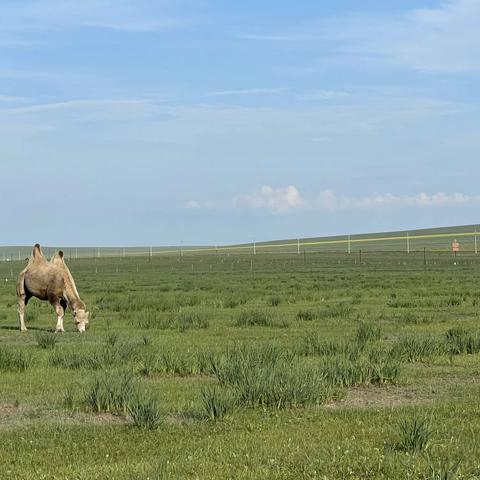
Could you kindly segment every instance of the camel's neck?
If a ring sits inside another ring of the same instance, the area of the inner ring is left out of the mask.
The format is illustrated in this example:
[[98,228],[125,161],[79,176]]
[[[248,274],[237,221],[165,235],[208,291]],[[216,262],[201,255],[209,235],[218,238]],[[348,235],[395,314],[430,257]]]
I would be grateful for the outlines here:
[[77,311],[79,309],[85,309],[85,304],[80,298],[74,281],[72,276],[70,272],[65,265],[63,269],[64,283],[65,288],[64,293],[65,297],[70,306],[73,311]]
[[67,292],[65,292],[65,296],[68,303],[72,311],[76,312],[76,311],[81,309],[85,310],[85,303],[77,296],[71,295]]

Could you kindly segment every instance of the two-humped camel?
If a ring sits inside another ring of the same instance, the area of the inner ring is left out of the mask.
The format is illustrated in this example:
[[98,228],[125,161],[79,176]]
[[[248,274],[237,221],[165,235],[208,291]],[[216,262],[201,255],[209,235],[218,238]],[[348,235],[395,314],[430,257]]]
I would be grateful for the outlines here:
[[72,310],[75,323],[79,332],[84,332],[88,322],[89,314],[84,303],[80,298],[73,278],[63,258],[63,252],[59,251],[48,261],[44,258],[39,244],[36,244],[26,267],[19,275],[17,284],[18,309],[20,324],[20,329],[23,333],[27,330],[24,319],[25,307],[32,296],[49,302],[55,308],[57,316],[56,332],[64,332],[63,321],[66,307],[69,306]]

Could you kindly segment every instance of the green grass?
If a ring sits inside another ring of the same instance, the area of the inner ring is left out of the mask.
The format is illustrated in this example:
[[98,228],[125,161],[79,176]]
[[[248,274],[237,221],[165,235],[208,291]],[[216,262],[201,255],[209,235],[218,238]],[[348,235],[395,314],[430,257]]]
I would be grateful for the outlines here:
[[378,253],[366,250],[361,255],[329,252],[283,255],[236,255],[104,258],[71,260],[69,264],[82,297],[93,316],[85,336],[77,333],[69,310],[65,318],[65,334],[53,334],[57,317],[50,305],[32,299],[27,307],[27,334],[18,332],[14,275],[23,268],[23,262],[0,262],[0,278],[10,279],[0,284],[0,431],[1,441],[0,478],[36,479],[93,478],[138,479],[152,478],[327,479],[466,479],[480,476],[479,376],[480,366],[480,258],[462,253],[454,263],[449,254],[431,251],[424,266],[423,251],[408,255],[394,250]]

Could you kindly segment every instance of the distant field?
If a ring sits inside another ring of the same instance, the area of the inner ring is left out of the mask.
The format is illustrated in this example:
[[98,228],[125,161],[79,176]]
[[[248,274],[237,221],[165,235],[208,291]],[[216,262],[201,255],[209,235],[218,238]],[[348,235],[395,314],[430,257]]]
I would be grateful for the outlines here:
[[[51,255],[55,250],[63,249],[68,259],[83,258],[174,255],[178,256],[228,253],[235,254],[273,253],[278,254],[285,253],[322,252],[334,252],[383,251],[418,252],[423,250],[445,252],[450,251],[452,241],[456,239],[460,244],[461,252],[468,253],[477,252],[480,245],[480,239],[477,234],[480,229],[478,225],[459,226],[405,231],[375,233],[280,240],[234,245],[190,246],[170,246],[162,247],[154,246],[132,247],[84,247],[42,246],[45,253]],[[0,260],[20,260],[29,256],[32,246],[0,246]]]
[[422,250],[351,253],[308,250],[305,254],[152,256],[71,259],[69,263],[81,295],[94,316],[85,336],[75,333],[70,311],[65,318],[66,334],[54,334],[55,315],[51,307],[34,299],[27,307],[29,333],[19,334],[16,316],[15,280],[25,261],[0,262],[0,479],[248,479],[480,479],[480,290],[480,257],[470,252],[454,257],[447,251],[431,249],[425,257]]

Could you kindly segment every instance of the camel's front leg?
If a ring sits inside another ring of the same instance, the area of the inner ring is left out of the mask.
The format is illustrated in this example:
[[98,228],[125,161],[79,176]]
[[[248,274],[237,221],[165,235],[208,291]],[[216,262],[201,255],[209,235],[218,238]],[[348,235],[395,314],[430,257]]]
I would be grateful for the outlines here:
[[57,319],[56,332],[64,332],[63,322],[64,318],[64,309],[59,303],[55,305],[56,315],[57,313]]
[[25,310],[26,302],[26,296],[25,294],[21,294],[18,298],[18,305],[17,310],[19,315],[20,329],[21,332],[26,332],[27,330],[24,319]]

